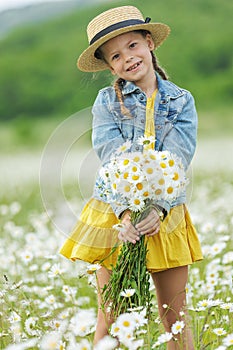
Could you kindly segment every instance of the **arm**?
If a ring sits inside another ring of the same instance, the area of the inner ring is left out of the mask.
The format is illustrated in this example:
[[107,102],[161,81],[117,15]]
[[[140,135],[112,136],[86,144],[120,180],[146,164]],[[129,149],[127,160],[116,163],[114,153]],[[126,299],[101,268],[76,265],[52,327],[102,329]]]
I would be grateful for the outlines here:
[[[110,103],[109,99],[110,99],[109,95],[111,91],[110,92],[106,89],[100,91],[93,106],[92,112],[93,114],[92,142],[94,149],[101,161],[102,165],[104,165],[109,162],[112,154],[126,141],[123,137],[120,129],[118,126],[117,122],[114,118],[114,103]],[[111,203],[111,206],[117,217],[127,209],[127,206],[123,204],[122,205]]]
[[168,150],[174,153],[181,158],[183,164],[186,170],[189,166],[193,157],[196,148],[197,130],[197,114],[193,98],[191,94],[187,92],[185,98],[185,102],[183,105],[181,110],[174,119],[175,120],[171,121],[172,125],[171,129],[163,139],[162,150]]
[[116,151],[118,147],[126,141],[123,137],[120,129],[117,123],[114,118],[114,112],[112,109],[114,102],[112,104],[109,100],[109,94],[106,89],[100,91],[97,97],[92,110],[93,118],[92,141],[93,147],[97,154],[103,164],[107,163],[110,159],[111,155]]

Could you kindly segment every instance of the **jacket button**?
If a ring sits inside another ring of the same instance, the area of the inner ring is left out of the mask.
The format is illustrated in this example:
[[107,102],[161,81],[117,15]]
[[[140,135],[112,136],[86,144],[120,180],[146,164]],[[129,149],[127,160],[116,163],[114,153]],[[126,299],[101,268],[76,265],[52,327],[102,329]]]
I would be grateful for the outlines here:
[[141,119],[141,123],[144,123],[144,119]]
[[139,146],[137,146],[134,148],[138,151],[139,150]]

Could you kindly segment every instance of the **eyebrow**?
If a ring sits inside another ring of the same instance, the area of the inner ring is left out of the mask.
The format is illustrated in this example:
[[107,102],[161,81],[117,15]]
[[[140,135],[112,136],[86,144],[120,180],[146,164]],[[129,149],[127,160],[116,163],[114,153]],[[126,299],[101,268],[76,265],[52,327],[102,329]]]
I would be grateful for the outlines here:
[[[137,39],[133,38],[126,42],[126,44],[124,46],[126,47],[130,45],[132,42],[137,41],[135,40]],[[109,56],[113,56],[114,54],[119,53],[119,50],[115,50],[117,51],[113,51],[109,53]]]

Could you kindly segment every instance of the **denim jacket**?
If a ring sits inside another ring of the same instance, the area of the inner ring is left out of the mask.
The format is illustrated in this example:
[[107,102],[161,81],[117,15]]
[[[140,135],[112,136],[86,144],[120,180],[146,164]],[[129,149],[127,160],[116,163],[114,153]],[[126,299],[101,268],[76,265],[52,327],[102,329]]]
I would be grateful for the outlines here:
[[[109,161],[111,156],[118,147],[128,140],[132,140],[133,144],[131,151],[142,151],[142,146],[139,146],[136,141],[139,137],[144,135],[145,127],[146,104],[147,98],[145,93],[137,86],[133,82],[124,81],[122,88],[122,92],[124,99],[124,104],[130,111],[131,117],[122,115],[117,97],[113,87],[107,87],[100,90],[92,109],[93,117],[92,142],[95,150],[103,165]],[[194,100],[190,92],[177,86],[173,83],[163,79],[156,73],[158,88],[154,109],[154,115],[156,138],[155,149],[160,151],[167,150],[175,154],[180,157],[186,170],[189,166],[194,154],[196,146],[197,128],[197,115]],[[169,212],[170,208],[186,202],[186,197],[185,192],[182,195],[174,200],[172,204],[164,201],[157,203]],[[107,201],[103,197],[98,185],[100,178],[97,174],[97,180],[94,192],[93,197],[103,201]],[[119,206],[111,203],[112,208],[117,216],[127,207],[123,204]]]

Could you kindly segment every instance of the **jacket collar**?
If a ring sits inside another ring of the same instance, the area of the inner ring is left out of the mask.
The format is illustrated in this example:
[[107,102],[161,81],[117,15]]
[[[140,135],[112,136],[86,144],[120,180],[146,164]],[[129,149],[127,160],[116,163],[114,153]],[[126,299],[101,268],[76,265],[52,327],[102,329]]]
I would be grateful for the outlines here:
[[[164,97],[176,98],[184,94],[184,90],[180,88],[173,83],[167,80],[163,80],[156,71],[155,73],[157,80],[158,85],[158,89],[161,95],[161,97],[166,98]],[[123,95],[127,95],[132,93],[136,91],[138,92],[142,92],[142,90],[132,82],[128,81],[124,81],[122,89],[122,93]]]

